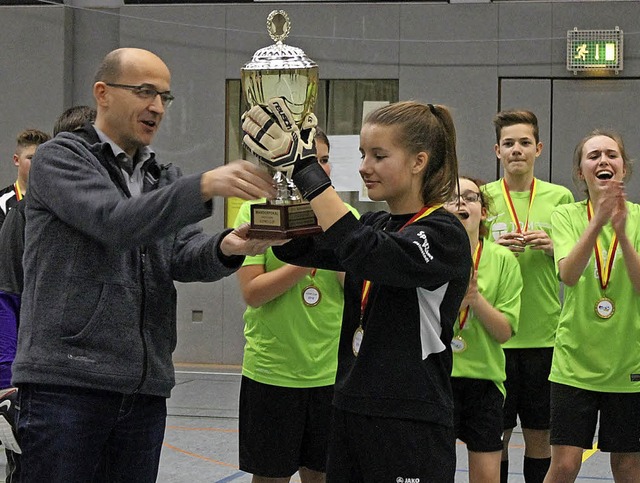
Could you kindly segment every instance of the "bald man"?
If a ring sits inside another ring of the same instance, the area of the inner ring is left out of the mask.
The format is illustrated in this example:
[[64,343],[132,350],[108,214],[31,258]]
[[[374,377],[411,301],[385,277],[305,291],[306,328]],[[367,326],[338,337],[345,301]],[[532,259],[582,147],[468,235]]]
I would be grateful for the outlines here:
[[26,203],[25,275],[17,353],[13,367],[13,383],[19,388],[18,441],[22,449],[22,467],[16,481],[81,482],[103,481],[144,483],[156,480],[166,417],[166,401],[174,384],[172,353],[176,344],[176,293],[173,281],[214,281],[233,273],[241,266],[245,255],[261,253],[271,242],[247,239],[245,227],[208,236],[196,223],[212,215],[213,196],[236,196],[247,199],[275,196],[270,175],[244,160],[198,174],[183,176],[174,165],[161,165],[150,145],[173,98],[170,71],[160,58],[147,50],[127,48],[109,52],[97,70],[93,91],[97,109],[96,122],[72,133],[62,133],[40,147],[33,160]]

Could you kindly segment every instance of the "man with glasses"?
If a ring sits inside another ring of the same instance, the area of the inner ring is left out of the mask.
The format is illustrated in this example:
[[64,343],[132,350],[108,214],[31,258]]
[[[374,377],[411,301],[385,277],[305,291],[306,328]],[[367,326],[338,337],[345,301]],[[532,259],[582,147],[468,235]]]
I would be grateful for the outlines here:
[[160,164],[150,146],[171,100],[169,70],[160,57],[142,49],[119,49],[108,54],[97,71],[93,91],[97,107],[96,122],[72,133],[61,133],[38,150],[34,159],[26,201],[26,230],[21,321],[16,358],[13,367],[13,383],[19,387],[18,439],[22,448],[22,466],[18,481],[86,482],[95,481],[155,482],[166,421],[166,401],[175,382],[172,355],[176,342],[176,295],[174,281],[215,281],[238,270],[247,254],[262,252],[271,242],[246,239],[246,227],[208,236],[195,224],[211,215],[213,196],[236,196],[248,199],[275,196],[270,175],[245,160],[195,175],[182,176],[176,166]]

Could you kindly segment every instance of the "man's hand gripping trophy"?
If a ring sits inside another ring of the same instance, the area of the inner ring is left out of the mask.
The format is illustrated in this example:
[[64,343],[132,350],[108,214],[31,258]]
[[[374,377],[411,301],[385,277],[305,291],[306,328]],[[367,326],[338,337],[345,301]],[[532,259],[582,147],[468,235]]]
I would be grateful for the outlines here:
[[[266,105],[255,105],[244,114],[242,127],[245,134],[243,140],[244,144],[270,169],[276,172],[276,178],[279,172],[288,178],[292,178],[294,183],[293,190],[299,189],[303,198],[310,201],[313,197],[331,184],[330,180],[317,162],[314,142],[315,130],[317,123],[316,117],[312,112],[306,115],[300,127],[295,123],[292,113],[286,105],[283,98],[278,97],[269,99]],[[280,182],[276,179],[278,186],[278,198],[285,194],[280,192]],[[285,180],[285,189],[292,190],[287,185]]]

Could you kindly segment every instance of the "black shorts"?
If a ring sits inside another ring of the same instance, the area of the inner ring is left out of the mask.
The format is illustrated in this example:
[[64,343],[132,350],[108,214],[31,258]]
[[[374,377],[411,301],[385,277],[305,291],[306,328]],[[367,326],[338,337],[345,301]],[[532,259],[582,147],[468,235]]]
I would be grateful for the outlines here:
[[481,452],[487,452],[502,451],[503,447],[502,439],[503,427],[502,415],[504,398],[501,392],[493,381],[467,378],[451,377],[454,400],[454,425],[456,437],[466,443],[468,451]]
[[551,431],[550,440],[552,445],[566,445],[588,449],[592,448],[595,431],[598,424],[598,447],[601,451],[616,453],[640,452],[640,393],[616,393],[596,392],[556,383],[551,383]]
[[328,386],[313,388],[288,388],[259,383],[243,376],[241,382],[239,412],[239,466],[241,470],[259,476],[275,478],[283,478],[291,476],[301,467],[320,472],[325,472],[327,454],[328,436],[331,426],[333,386]]
[[455,481],[456,460],[455,437],[452,427],[429,422],[367,416],[335,409],[334,413],[333,430],[330,437],[327,471],[327,483],[357,483],[411,481],[447,483]]
[[549,430],[550,408],[550,384],[548,380],[553,354],[553,348],[504,349],[506,361],[506,379],[505,383],[506,397],[503,413],[503,423],[505,429],[511,429],[517,426],[517,419],[519,415],[522,428],[537,430]]

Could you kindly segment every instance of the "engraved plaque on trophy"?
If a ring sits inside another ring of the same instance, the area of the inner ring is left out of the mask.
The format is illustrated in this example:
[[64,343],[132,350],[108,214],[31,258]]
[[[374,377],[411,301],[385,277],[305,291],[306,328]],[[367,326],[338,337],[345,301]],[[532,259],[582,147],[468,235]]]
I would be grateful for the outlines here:
[[[296,124],[300,127],[305,117],[312,112],[317,97],[318,81],[318,67],[301,49],[284,44],[283,40],[289,35],[291,25],[287,12],[280,10],[273,10],[267,18],[267,29],[275,44],[256,51],[251,61],[244,66],[241,71],[242,88],[246,101],[250,106],[265,105],[270,98],[281,97],[292,113]],[[266,160],[259,157],[259,161],[272,173],[276,184],[277,194],[275,198],[251,206],[251,225],[248,236],[256,238],[278,238],[283,239],[314,234],[322,231],[308,202],[304,201],[290,178],[293,167],[283,168],[275,168]]]

